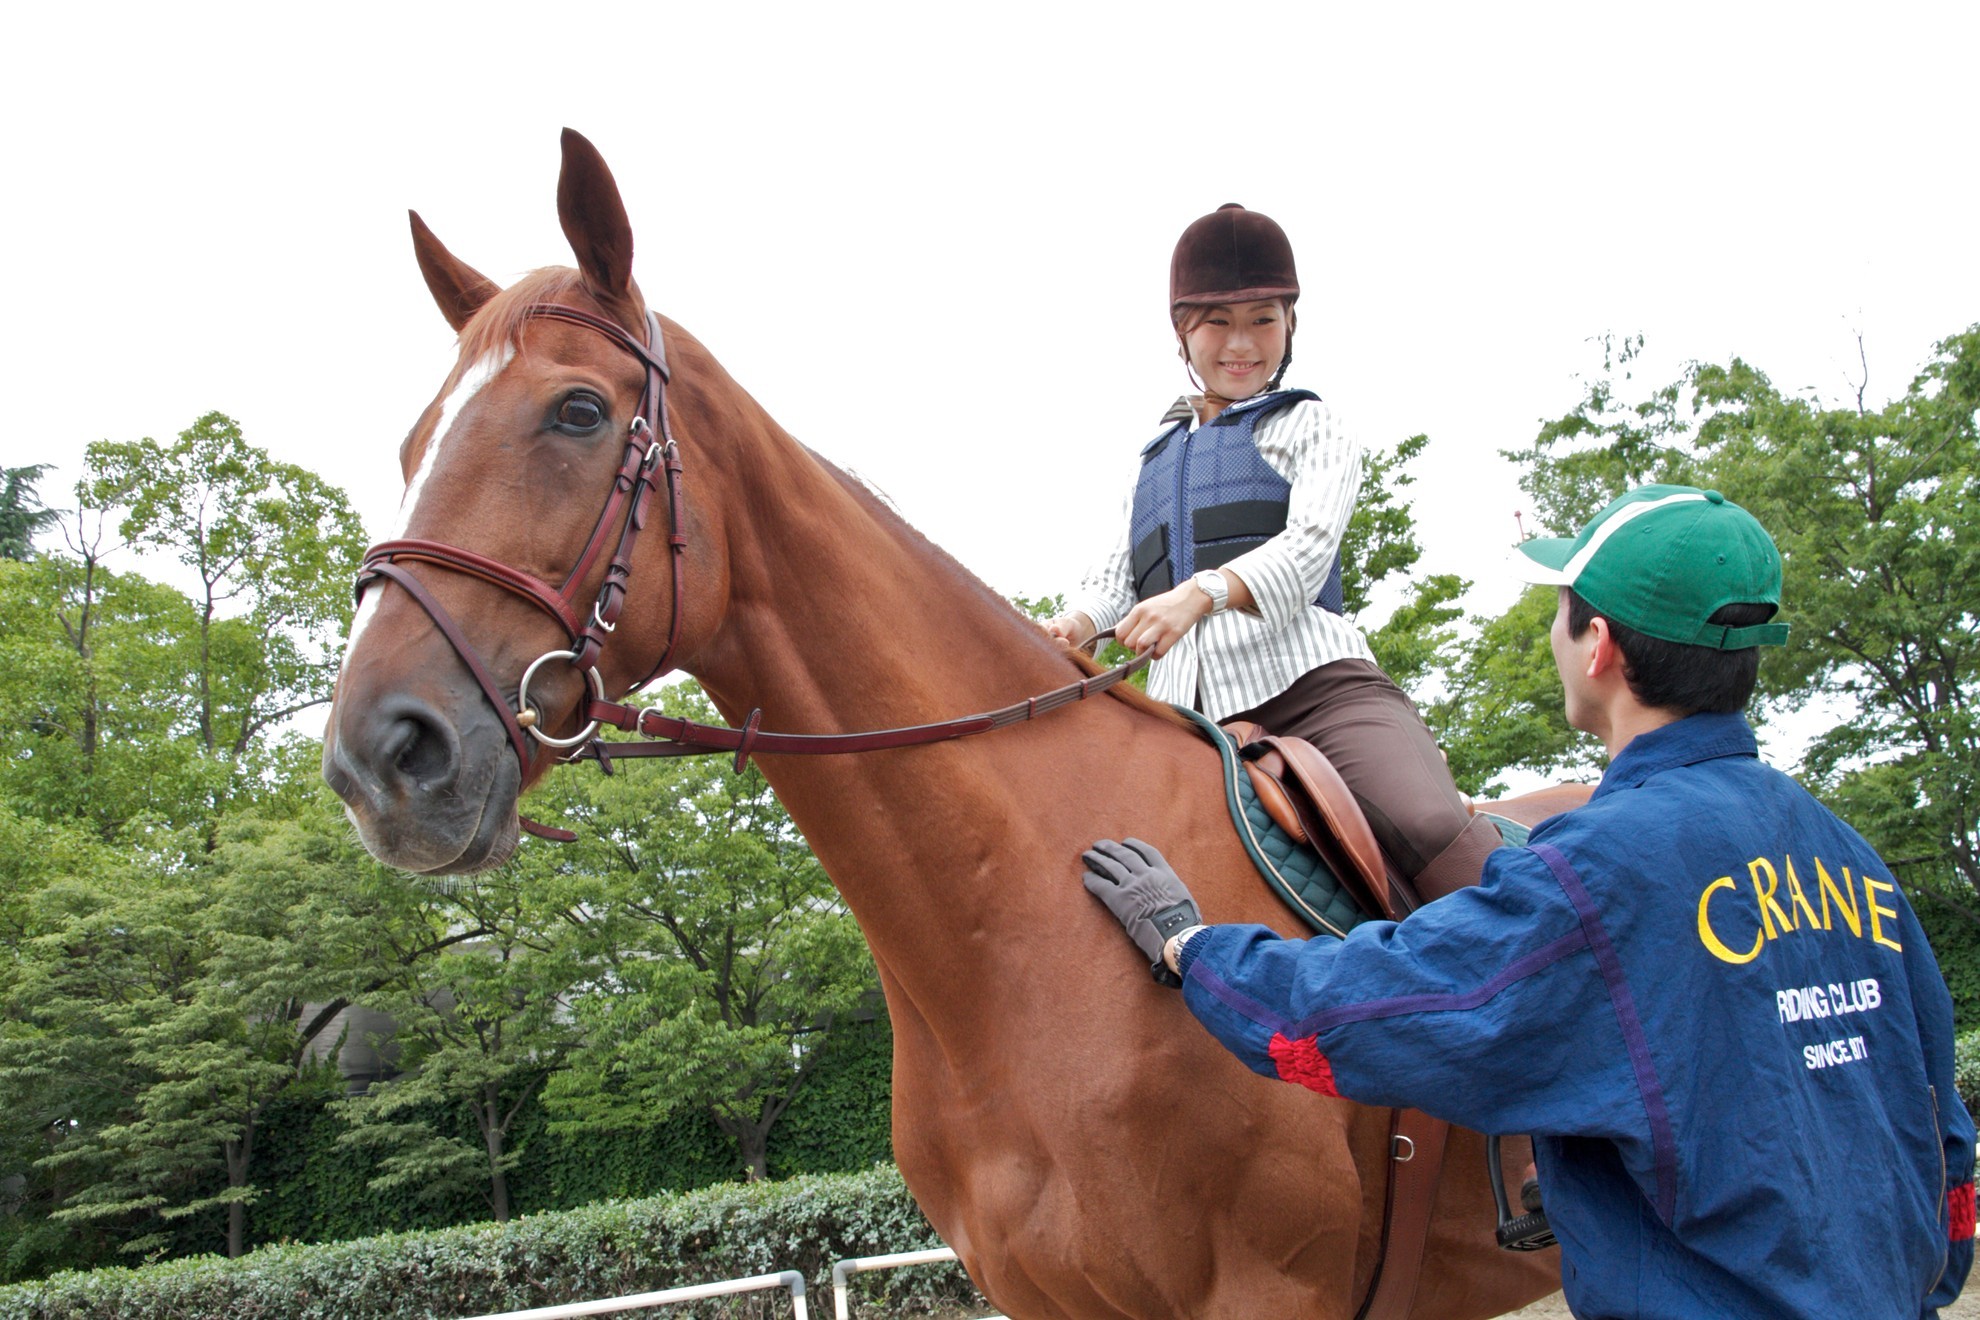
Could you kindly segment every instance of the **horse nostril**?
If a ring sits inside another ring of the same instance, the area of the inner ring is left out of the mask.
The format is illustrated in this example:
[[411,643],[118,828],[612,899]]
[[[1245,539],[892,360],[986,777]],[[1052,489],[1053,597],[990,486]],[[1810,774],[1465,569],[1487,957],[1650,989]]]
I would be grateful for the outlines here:
[[398,775],[423,787],[432,787],[434,782],[450,778],[454,759],[449,740],[431,722],[416,715],[407,714],[394,721],[386,731],[381,746],[382,760],[391,765]]

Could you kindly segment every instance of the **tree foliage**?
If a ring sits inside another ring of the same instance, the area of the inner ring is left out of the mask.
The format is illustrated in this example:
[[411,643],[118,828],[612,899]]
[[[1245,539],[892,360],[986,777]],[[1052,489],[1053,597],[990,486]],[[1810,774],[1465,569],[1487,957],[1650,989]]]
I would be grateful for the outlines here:
[[33,536],[59,519],[59,511],[45,508],[34,488],[40,477],[50,469],[48,464],[36,464],[15,468],[0,468],[0,558],[24,560],[33,555]]
[[1863,825],[1891,863],[1922,883],[1956,880],[1969,898],[1980,881],[1980,731],[1975,724],[1976,657],[1980,657],[1980,544],[1972,525],[1980,457],[1980,325],[1945,340],[1901,396],[1878,409],[1862,389],[1840,405],[1781,392],[1762,371],[1742,361],[1690,365],[1675,380],[1631,403],[1623,397],[1638,340],[1611,347],[1602,372],[1573,411],[1544,427],[1526,452],[1526,486],[1548,526],[1571,530],[1626,488],[1652,479],[1718,488],[1759,517],[1781,548],[1785,573],[1783,613],[1793,630],[1788,646],[1762,663],[1760,692],[1771,715],[1785,717],[1812,707],[1840,712],[1810,745],[1801,770]]
[[88,473],[77,492],[87,508],[121,513],[120,533],[130,544],[168,555],[192,574],[196,626],[191,719],[206,752],[242,756],[261,734],[302,710],[329,700],[338,643],[353,609],[348,586],[365,544],[362,526],[344,494],[305,469],[276,461],[245,441],[237,423],[216,411],[200,418],[169,447],[150,440],[94,443],[87,452]]
[[[571,1008],[583,1032],[569,1070],[552,1079],[548,1099],[553,1111],[572,1123],[621,1126],[687,1109],[705,1111],[737,1142],[741,1166],[754,1179],[766,1175],[768,1135],[815,1070],[824,1039],[877,991],[877,977],[856,925],[761,774],[753,766],[738,775],[718,761],[683,758],[616,775],[564,781],[561,798],[582,839],[565,854],[539,858],[552,872],[537,883],[558,894],[567,922],[584,937],[588,975]],[[698,688],[683,684],[660,695],[668,713],[705,722],[719,719]]]
[[[564,1062],[577,1040],[568,1013],[568,996],[578,976],[573,941],[553,910],[543,906],[518,868],[449,882],[446,891],[448,930],[432,929],[433,956],[402,958],[387,982],[361,997],[363,1002],[388,1014],[396,1028],[381,1045],[391,1052],[399,1076],[350,1101],[344,1112],[354,1125],[347,1140],[377,1152],[381,1164],[371,1184],[375,1190],[416,1189],[423,1195],[444,1196],[464,1186],[481,1188],[493,1218],[506,1222],[511,1212],[509,1177],[522,1153],[511,1139],[519,1115]],[[450,1111],[466,1114],[478,1139],[472,1145],[433,1119]]]

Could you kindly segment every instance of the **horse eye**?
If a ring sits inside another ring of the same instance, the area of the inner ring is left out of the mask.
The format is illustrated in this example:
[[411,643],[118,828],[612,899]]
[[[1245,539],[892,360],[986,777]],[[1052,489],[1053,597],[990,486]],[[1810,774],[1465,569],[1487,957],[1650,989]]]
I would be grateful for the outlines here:
[[557,413],[557,422],[563,428],[574,431],[589,431],[595,429],[605,421],[605,413],[602,403],[593,395],[577,393],[564,400]]

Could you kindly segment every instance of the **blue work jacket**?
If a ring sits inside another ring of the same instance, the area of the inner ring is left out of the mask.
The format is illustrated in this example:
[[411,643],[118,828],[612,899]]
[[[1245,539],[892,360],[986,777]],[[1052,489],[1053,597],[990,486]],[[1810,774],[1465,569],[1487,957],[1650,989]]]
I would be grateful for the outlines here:
[[1367,1103],[1414,1107],[1475,1130],[1533,1134],[1546,1208],[1559,1239],[1566,1299],[1577,1317],[1917,1320],[1956,1298],[1972,1261],[1974,1126],[1953,1085],[1951,1000],[1912,909],[1873,849],[1789,777],[1763,764],[1742,716],[1698,714],[1637,737],[1615,759],[1590,803],[1535,828],[1528,846],[1495,852],[1479,885],[1430,904],[1401,923],[1367,922],[1344,939],[1287,940],[1256,926],[1211,926],[1183,947],[1184,994],[1191,1011],[1254,1071]]

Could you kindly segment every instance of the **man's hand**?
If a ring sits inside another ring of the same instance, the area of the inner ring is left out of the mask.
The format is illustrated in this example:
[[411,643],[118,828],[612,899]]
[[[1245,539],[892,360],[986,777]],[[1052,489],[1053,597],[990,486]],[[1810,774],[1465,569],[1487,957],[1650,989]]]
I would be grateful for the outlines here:
[[1083,880],[1085,888],[1104,903],[1152,965],[1161,965],[1165,943],[1179,932],[1202,923],[1191,894],[1153,845],[1131,838],[1122,843],[1103,839],[1082,855],[1086,870]]

